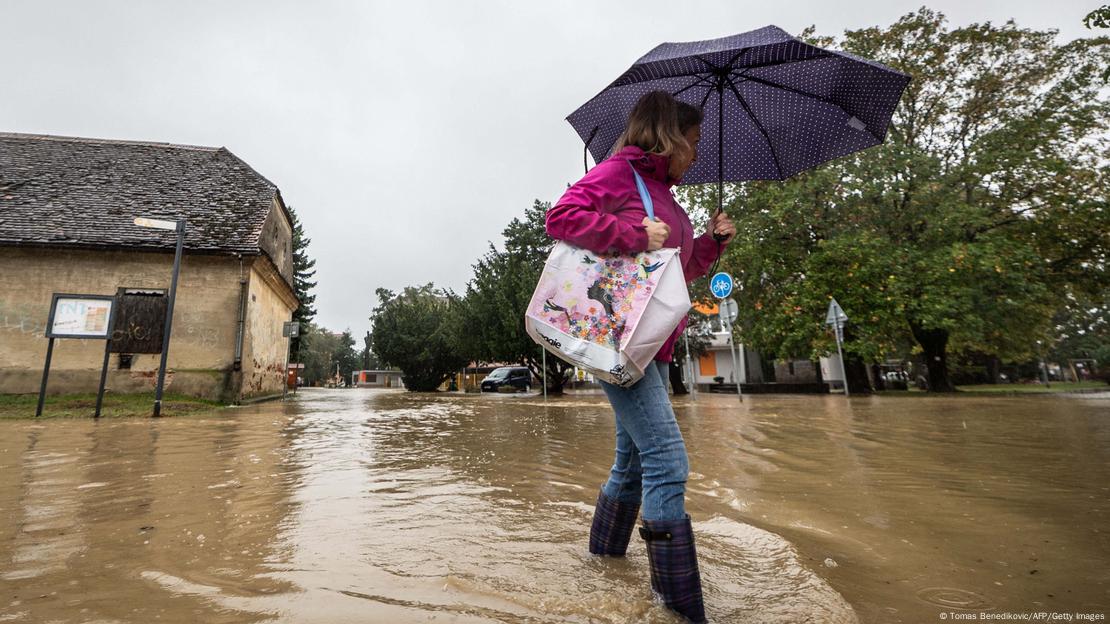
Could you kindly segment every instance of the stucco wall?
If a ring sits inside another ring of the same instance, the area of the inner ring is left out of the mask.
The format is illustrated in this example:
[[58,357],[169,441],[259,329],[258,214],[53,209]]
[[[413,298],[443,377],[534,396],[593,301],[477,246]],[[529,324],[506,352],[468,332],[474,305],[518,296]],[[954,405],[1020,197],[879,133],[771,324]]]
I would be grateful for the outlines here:
[[283,212],[276,195],[273,205],[263,225],[259,239],[259,245],[271,259],[280,273],[287,282],[292,282],[293,269],[291,249],[292,239],[292,231],[290,225]]
[[[0,393],[37,393],[48,339],[43,338],[52,292],[114,295],[119,287],[168,288],[171,276],[173,253],[0,247]],[[166,390],[232,401],[237,387],[237,373],[232,372],[237,326],[240,262],[232,256],[185,255],[182,262],[170,348]],[[56,340],[48,390],[52,393],[95,391],[103,355],[104,341],[64,339]],[[107,388],[121,393],[154,389],[159,354],[135,354],[130,370],[120,370],[118,355],[111,355]],[[247,268],[254,258],[244,259]]]
[[284,322],[291,320],[293,309],[291,302],[280,295],[281,284],[276,283],[279,278],[269,267],[266,259],[259,257],[250,269],[246,329],[246,339],[244,347],[242,397],[249,398],[282,393],[282,383],[288,340],[282,336],[282,326]]

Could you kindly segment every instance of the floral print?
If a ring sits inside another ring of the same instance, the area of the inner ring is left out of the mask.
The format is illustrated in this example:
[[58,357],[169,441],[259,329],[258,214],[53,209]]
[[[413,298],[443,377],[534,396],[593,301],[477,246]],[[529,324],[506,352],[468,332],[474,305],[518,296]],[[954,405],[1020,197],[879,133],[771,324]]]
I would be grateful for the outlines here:
[[657,270],[666,263],[656,261],[651,252],[629,255],[616,253],[608,254],[597,254],[582,249],[575,270],[576,279],[565,280],[566,272],[561,272],[564,282],[553,284],[557,271],[547,267],[532,302],[533,314],[569,335],[615,349],[620,348],[622,336],[631,332],[636,320],[633,312],[644,308],[658,279]]

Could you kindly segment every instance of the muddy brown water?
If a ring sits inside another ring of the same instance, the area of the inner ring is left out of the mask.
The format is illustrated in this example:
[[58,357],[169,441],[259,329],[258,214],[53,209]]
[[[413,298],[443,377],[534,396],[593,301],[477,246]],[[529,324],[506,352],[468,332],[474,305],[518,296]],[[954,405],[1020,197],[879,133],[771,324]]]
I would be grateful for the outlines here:
[[[644,545],[634,538],[627,559],[592,558],[585,550],[593,502],[611,460],[613,418],[600,393],[551,398],[517,395],[427,395],[385,390],[304,391],[293,402],[261,404],[208,418],[0,422],[0,622],[538,622],[677,622],[650,597]],[[959,398],[750,396],[741,404],[732,396],[704,395],[674,400],[691,456],[688,508],[695,521],[708,615],[715,622],[938,622],[942,613],[1110,612],[1110,396]]]

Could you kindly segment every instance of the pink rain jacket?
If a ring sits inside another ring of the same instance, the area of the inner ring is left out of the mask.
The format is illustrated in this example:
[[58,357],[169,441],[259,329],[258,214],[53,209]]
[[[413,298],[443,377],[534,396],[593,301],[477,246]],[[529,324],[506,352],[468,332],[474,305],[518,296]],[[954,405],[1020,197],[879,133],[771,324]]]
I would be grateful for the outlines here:
[[[718,243],[709,232],[695,238],[690,220],[684,209],[674,198],[670,190],[678,181],[668,175],[669,157],[646,153],[640,147],[628,146],[594,167],[567,191],[546,214],[546,231],[553,238],[599,253],[614,250],[625,253],[637,253],[647,250],[648,238],[645,226],[641,223],[646,215],[629,163],[633,164],[643,179],[652,199],[656,218],[670,226],[671,232],[663,247],[681,247],[680,259],[687,284],[705,274],[718,256]],[[675,343],[688,322],[684,319],[656,354],[655,360],[668,362],[672,361]]]

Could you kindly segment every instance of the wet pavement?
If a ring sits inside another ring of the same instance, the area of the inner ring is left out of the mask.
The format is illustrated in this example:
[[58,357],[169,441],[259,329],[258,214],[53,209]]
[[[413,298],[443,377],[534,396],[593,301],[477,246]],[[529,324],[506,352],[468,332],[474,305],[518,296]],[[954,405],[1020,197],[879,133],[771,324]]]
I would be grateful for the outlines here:
[[[267,403],[202,418],[54,421],[0,421],[0,622],[614,622],[677,622],[651,599],[644,546],[634,538],[627,559],[594,558],[585,551],[593,502],[611,460],[613,418],[602,394],[551,398],[517,395],[412,394],[388,390],[309,390],[288,404]],[[1110,612],[1110,394],[1061,397],[900,397],[772,396],[675,398],[676,411],[692,457],[687,509],[694,518],[708,613],[712,622],[853,623],[939,622],[941,613]]]

